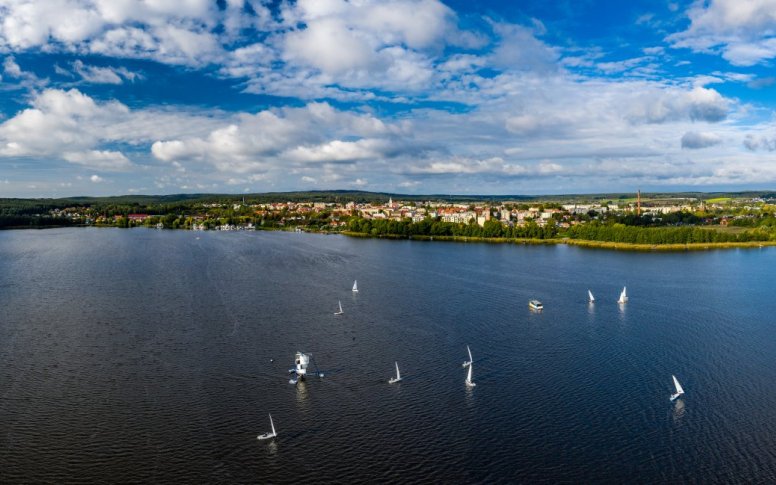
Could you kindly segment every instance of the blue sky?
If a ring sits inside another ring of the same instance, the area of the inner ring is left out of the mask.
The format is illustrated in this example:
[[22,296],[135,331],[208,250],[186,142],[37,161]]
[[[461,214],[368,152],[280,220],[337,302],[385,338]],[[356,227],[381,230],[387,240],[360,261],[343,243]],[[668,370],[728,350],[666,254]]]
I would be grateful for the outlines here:
[[406,193],[533,194],[647,191],[776,189],[776,72],[776,0],[644,1],[571,1],[547,2],[436,0],[309,0],[303,1],[217,0],[0,0],[0,197],[57,197],[75,195],[157,194],[201,192],[237,193],[296,190],[357,189]]

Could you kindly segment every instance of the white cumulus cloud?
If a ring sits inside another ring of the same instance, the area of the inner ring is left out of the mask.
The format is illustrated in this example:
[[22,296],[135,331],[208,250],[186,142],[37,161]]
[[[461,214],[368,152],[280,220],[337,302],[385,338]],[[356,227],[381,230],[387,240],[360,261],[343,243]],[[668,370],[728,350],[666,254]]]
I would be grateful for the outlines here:
[[[205,136],[155,141],[150,149],[155,158],[164,162],[186,160],[205,161],[220,170],[241,173],[265,169],[272,165],[283,161],[304,163],[311,162],[340,162],[380,156],[389,151],[390,144],[385,141],[405,132],[406,128],[400,124],[389,125],[371,115],[350,113],[337,110],[325,103],[312,103],[302,108],[287,108],[262,111],[255,114],[239,114],[231,124],[215,129]],[[353,142],[342,138],[356,138]]]
[[221,45],[213,31],[220,16],[216,2],[205,0],[43,0],[32,2],[25,0],[5,0],[0,11],[0,48],[22,50],[37,48],[140,58],[147,58],[175,64],[200,65],[211,61],[222,51]]
[[667,39],[676,47],[689,48],[699,52],[721,53],[724,58],[734,65],[749,66],[760,63],[776,57],[776,41],[773,37],[776,26],[776,0],[713,0],[694,2],[686,11],[691,23],[686,30],[669,35]]
[[118,151],[102,150],[90,150],[81,152],[68,152],[63,154],[63,158],[67,161],[73,163],[86,166],[93,168],[105,170],[125,170],[131,168],[132,165],[130,161],[125,155]]

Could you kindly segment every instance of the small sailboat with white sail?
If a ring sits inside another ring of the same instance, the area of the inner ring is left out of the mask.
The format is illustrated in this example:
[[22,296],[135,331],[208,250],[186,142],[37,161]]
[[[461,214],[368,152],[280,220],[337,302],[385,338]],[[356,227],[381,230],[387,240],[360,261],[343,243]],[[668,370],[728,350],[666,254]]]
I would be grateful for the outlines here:
[[591,304],[595,302],[595,299],[591,291],[592,290],[588,290],[588,293],[589,303],[591,303]]
[[462,367],[466,368],[467,367],[471,365],[473,360],[471,352],[469,347],[467,344],[467,351],[469,358],[469,360],[463,362]]
[[623,287],[623,289],[621,293],[617,302],[621,304],[627,303],[628,299],[626,287]]
[[392,384],[401,381],[402,379],[400,375],[399,367],[398,366],[398,362],[395,362],[396,370],[396,377],[390,378],[388,381],[389,384]]
[[341,303],[342,302],[338,300],[338,311],[333,314],[336,315],[340,315],[344,313]]
[[670,399],[670,401],[673,401],[684,394],[683,388],[682,387],[675,376],[673,374],[672,377],[675,388],[675,393],[671,394]]
[[473,368],[473,364],[469,363],[467,376],[465,382],[465,383],[467,387],[472,387],[477,386],[475,385],[477,384],[472,381]]
[[354,280],[354,283],[352,288],[352,292],[357,293],[358,293],[359,290],[358,289],[357,280]]
[[261,435],[257,436],[258,441],[259,440],[265,440],[273,438],[275,438],[277,435],[272,418],[270,413],[269,417],[271,425],[271,432],[267,432]]

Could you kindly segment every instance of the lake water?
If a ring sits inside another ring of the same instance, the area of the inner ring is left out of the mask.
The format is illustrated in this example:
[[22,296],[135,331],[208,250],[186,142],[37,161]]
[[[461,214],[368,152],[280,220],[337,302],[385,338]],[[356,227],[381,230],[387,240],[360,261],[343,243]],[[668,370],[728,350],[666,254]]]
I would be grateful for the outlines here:
[[[377,240],[289,233],[235,233],[102,229],[54,229],[42,231],[0,231],[0,483],[61,482],[123,483],[432,482],[776,482],[776,248],[662,254],[600,251],[561,246],[526,246]],[[297,350],[309,351],[325,377],[290,386],[288,370]],[[464,386],[467,343],[474,354],[474,389]],[[255,436],[269,430],[268,413],[272,413],[279,435],[275,441],[257,441]],[[672,373],[682,382],[687,395],[672,404]],[[533,297],[544,301],[544,312],[531,314],[526,303]],[[631,299],[624,307],[615,302],[624,284]],[[405,380],[390,386],[396,360]],[[598,299],[593,307],[587,303],[588,287]],[[332,315],[341,299],[345,315]],[[350,292],[356,278],[361,292]]]

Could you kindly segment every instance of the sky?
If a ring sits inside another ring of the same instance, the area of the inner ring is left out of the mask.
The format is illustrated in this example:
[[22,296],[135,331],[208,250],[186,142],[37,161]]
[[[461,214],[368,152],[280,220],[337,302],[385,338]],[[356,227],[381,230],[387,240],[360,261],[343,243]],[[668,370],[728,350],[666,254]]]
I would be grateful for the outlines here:
[[633,1],[361,0],[0,0],[0,197],[61,197],[81,195],[272,192],[276,191],[350,189],[413,194],[542,194],[653,191],[715,191],[776,189],[776,0]]

